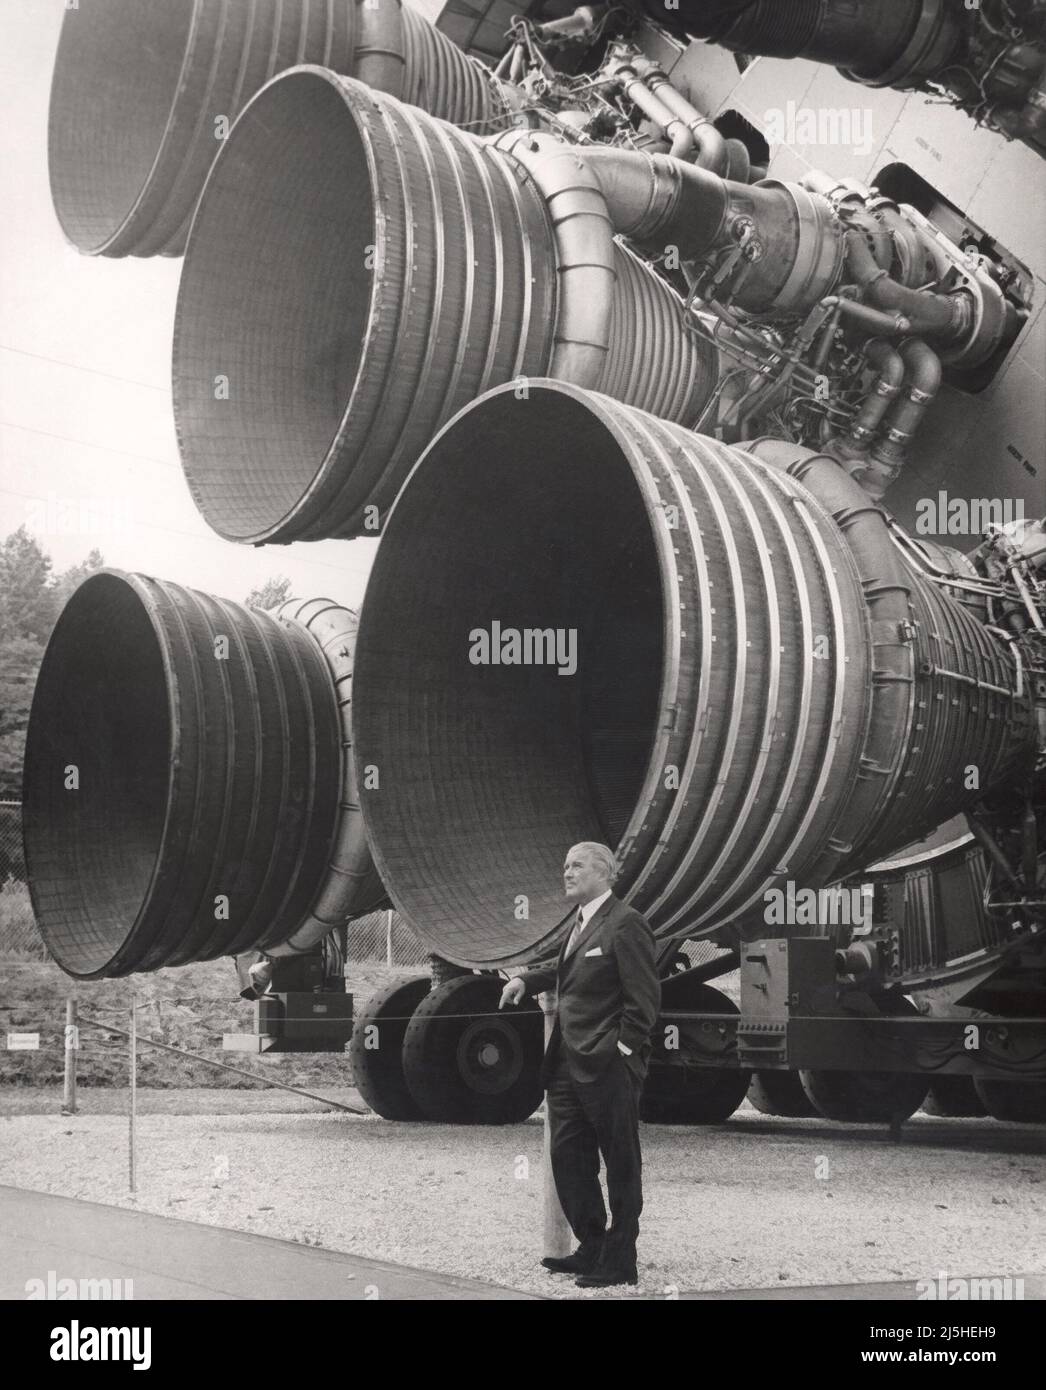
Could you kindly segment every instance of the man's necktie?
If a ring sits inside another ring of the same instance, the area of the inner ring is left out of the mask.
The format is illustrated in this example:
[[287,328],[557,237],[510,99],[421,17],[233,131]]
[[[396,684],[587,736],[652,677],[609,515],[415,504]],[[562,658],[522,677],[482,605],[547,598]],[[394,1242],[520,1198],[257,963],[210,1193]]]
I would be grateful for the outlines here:
[[579,907],[576,921],[568,943],[566,955],[568,957],[573,953],[584,926],[583,911]]

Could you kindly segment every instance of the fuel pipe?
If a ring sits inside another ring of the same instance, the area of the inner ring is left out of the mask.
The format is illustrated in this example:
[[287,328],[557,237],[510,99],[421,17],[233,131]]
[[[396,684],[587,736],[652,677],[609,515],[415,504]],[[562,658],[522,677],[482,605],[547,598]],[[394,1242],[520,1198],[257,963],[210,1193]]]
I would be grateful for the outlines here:
[[967,290],[945,295],[899,284],[876,260],[863,233],[855,228],[841,229],[831,202],[823,195],[799,185],[769,179],[750,186],[669,156],[643,154],[606,147],[585,148],[582,158],[599,182],[615,230],[649,252],[660,254],[673,243],[683,261],[706,262],[722,251],[731,251],[745,264],[744,286],[734,286],[733,300],[739,308],[756,313],[806,313],[838,288],[845,274],[858,287],[863,303],[840,296],[839,313],[875,336],[925,335],[944,345],[963,341],[971,332],[974,305]]
[[612,74],[620,84],[626,97],[653,122],[662,129],[671,142],[669,152],[670,157],[688,161],[694,152],[695,144],[693,134],[686,122],[678,117],[641,79],[633,66],[628,63],[619,65]]
[[[874,339],[865,347],[865,356],[877,374],[848,433],[831,440],[824,450],[846,467],[873,497],[880,498],[897,476],[904,462],[906,448],[941,385],[942,371],[940,359],[926,343],[917,338],[908,338],[896,348],[881,339]],[[883,432],[873,445],[880,427]]]
[[971,303],[967,293],[946,295],[913,289],[897,282],[876,261],[863,235],[852,227],[846,234],[846,253],[847,267],[867,300],[878,309],[903,315],[911,332],[922,335],[930,335],[945,343],[959,341],[968,333],[971,325]]
[[836,286],[841,272],[844,246],[830,202],[798,185],[769,180],[754,186],[722,178],[710,171],[663,155],[647,155],[605,147],[584,148],[583,161],[597,179],[614,229],[649,253],[661,255],[669,243],[676,246],[681,261],[703,262],[722,250],[735,251],[746,263],[746,279],[732,297],[738,307],[751,312],[807,313]]
[[896,477],[904,461],[906,447],[921,421],[928,406],[940,389],[942,374],[941,360],[926,343],[917,338],[910,338],[900,345],[899,353],[906,370],[905,388],[888,411],[884,425],[884,436],[873,447],[865,486],[868,491],[876,481],[881,482],[883,491]]
[[716,127],[676,89],[660,66],[638,51],[630,49],[619,49],[607,66],[608,75],[623,87],[626,96],[665,132],[671,142],[670,155],[723,175],[730,171],[730,157],[726,141]]

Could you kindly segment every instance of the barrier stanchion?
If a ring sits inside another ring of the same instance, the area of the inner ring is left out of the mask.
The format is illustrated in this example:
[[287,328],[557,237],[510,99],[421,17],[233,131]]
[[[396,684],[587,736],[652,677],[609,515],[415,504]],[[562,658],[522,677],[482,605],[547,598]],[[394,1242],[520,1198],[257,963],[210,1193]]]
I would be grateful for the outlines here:
[[132,992],[129,1029],[129,1147],[128,1153],[129,1171],[129,1190],[132,1195],[136,1193],[135,1136],[137,1093],[136,1077],[137,1031],[137,1012],[135,996]]
[[[551,1159],[551,1133],[547,1094],[543,1127],[543,1243],[545,1256],[563,1257],[570,1254],[572,1242],[572,1233],[559,1201],[552,1172]],[[537,995],[544,1017],[544,1040],[547,1049],[555,1021],[556,997],[554,991]]]
[[79,1038],[77,1018],[77,1000],[71,996],[66,1002],[66,1018],[64,1040],[65,1051],[64,1062],[64,1079],[62,1113],[68,1115],[77,1113],[77,1060],[79,1048]]

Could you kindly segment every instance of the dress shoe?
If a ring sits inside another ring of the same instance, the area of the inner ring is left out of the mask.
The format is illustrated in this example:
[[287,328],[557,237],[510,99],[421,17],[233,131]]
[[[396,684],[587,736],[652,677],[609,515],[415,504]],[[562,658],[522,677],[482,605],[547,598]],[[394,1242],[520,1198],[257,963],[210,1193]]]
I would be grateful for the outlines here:
[[594,1255],[587,1255],[580,1248],[571,1255],[564,1257],[544,1257],[541,1261],[543,1266],[553,1272],[570,1273],[582,1275],[591,1273],[595,1268],[598,1262],[598,1252]]
[[636,1269],[622,1270],[613,1270],[598,1266],[590,1272],[581,1274],[575,1282],[578,1287],[587,1288],[601,1288],[622,1285],[638,1286],[638,1277]]

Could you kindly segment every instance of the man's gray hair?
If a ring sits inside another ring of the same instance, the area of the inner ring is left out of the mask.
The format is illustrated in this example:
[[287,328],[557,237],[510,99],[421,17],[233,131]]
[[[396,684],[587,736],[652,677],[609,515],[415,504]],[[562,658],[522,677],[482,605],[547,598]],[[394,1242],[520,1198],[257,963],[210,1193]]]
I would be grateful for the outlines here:
[[612,883],[616,880],[619,870],[615,855],[611,849],[604,844],[593,842],[581,842],[573,846],[571,850],[582,850],[588,852],[593,861],[605,869],[608,881]]

